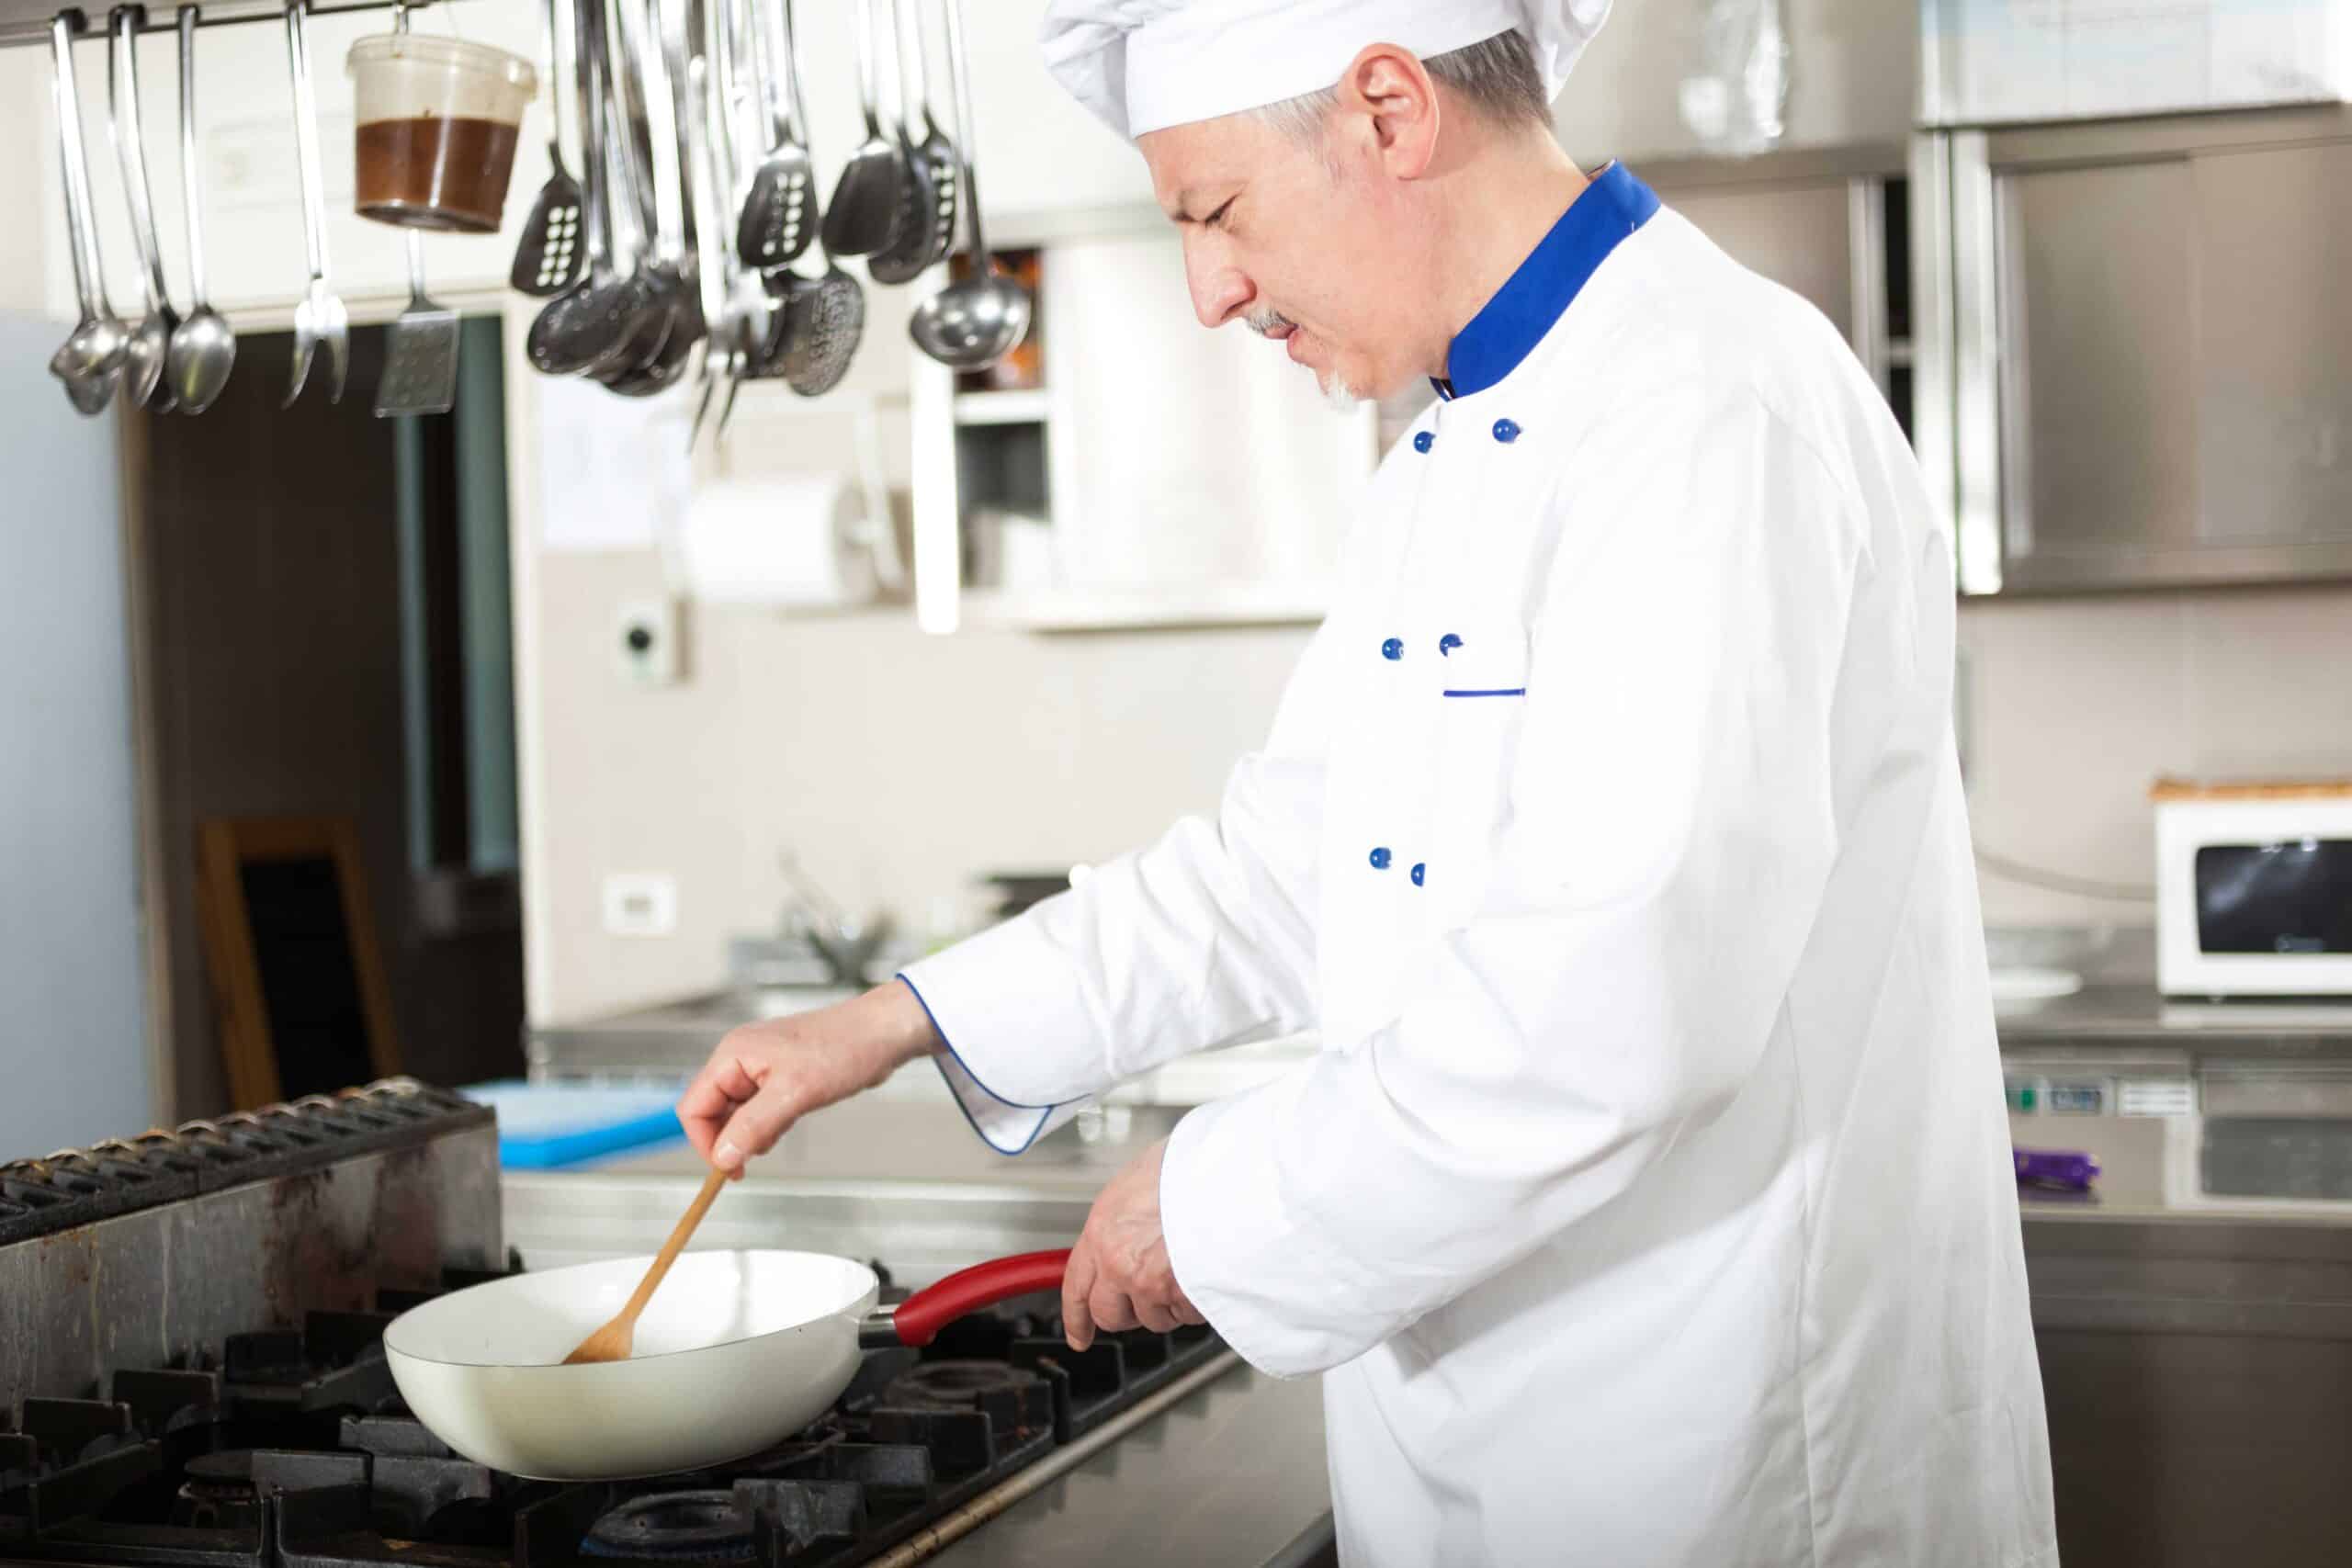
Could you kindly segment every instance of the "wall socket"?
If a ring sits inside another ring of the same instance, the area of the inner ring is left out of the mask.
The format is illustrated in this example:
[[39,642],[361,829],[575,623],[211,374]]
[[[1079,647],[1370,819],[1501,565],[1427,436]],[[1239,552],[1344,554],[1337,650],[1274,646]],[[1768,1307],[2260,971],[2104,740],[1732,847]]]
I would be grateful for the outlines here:
[[677,683],[684,672],[684,630],[681,601],[673,597],[626,603],[617,609],[613,643],[623,672],[639,684],[657,686]]
[[605,931],[616,936],[657,937],[670,935],[676,930],[678,899],[675,877],[662,874],[610,874],[605,879],[603,886],[603,919]]

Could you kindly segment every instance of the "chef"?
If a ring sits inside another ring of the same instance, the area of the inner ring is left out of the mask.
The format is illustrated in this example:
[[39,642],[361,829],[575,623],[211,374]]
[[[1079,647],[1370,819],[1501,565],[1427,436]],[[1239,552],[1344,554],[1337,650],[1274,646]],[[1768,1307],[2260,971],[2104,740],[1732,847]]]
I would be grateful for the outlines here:
[[1829,321],[1723,254],[1619,164],[1583,173],[1552,139],[1548,107],[1608,0],[1055,0],[1043,32],[1050,69],[1141,155],[1183,244],[1193,307],[1204,325],[1257,331],[1340,399],[1434,389],[1364,494],[1333,611],[1304,652],[1262,750],[1235,766],[1220,804],[1022,917],[926,960],[856,1002],[729,1034],[680,1108],[696,1145],[732,1169],[806,1112],[933,1055],[981,1137],[1014,1156],[1114,1083],[1190,1052],[1273,1032],[1315,1030],[1321,1051],[1263,1087],[1198,1109],[1102,1190],[1068,1268],[1069,1337],[1204,1320],[1262,1371],[1322,1376],[1337,1529],[1346,1563],[2016,1568],[2055,1562],[2049,1463],[1967,822],[1950,718],[1955,609],[1951,542],[1887,408]]

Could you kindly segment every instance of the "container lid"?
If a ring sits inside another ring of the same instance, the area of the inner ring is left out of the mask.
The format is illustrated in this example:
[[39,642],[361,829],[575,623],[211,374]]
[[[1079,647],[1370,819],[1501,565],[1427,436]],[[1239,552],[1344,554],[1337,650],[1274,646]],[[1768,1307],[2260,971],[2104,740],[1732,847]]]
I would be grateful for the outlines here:
[[491,45],[433,34],[412,32],[372,35],[356,39],[346,53],[346,73],[356,73],[363,67],[395,61],[496,75],[528,96],[536,93],[537,82],[535,65],[528,60]]

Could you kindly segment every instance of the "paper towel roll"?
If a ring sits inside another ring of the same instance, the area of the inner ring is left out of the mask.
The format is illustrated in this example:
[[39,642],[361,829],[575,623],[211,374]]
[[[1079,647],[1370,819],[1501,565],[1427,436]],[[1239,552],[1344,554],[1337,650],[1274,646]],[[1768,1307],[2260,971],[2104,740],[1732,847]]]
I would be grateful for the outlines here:
[[865,508],[859,488],[845,476],[806,474],[705,482],[692,495],[679,530],[678,553],[688,592],[703,602],[805,608],[842,605],[870,601],[876,592],[873,556],[865,540]]

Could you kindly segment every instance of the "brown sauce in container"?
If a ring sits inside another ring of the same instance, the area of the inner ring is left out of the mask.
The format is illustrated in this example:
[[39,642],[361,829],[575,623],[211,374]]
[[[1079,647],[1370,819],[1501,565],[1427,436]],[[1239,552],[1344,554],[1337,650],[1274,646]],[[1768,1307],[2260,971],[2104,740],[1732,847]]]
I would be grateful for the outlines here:
[[356,130],[356,208],[361,215],[403,225],[484,234],[497,231],[519,134],[519,125],[479,118],[426,116],[364,123]]

